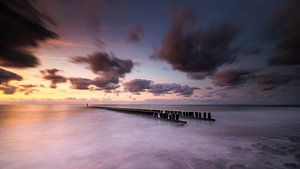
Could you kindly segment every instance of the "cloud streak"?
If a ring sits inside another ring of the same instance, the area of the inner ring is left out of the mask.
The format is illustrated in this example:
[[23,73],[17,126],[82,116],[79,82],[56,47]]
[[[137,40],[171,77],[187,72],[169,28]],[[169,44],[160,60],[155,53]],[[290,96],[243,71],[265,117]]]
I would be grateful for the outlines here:
[[63,76],[56,74],[61,71],[61,70],[53,68],[54,69],[49,69],[41,70],[41,74],[43,75],[43,79],[51,81],[51,83],[50,87],[52,88],[56,88],[58,83],[65,83],[67,80],[67,78]]
[[252,73],[248,70],[243,70],[231,69],[228,69],[221,71],[214,74],[212,78],[213,79],[213,83],[218,86],[235,86],[240,85],[244,83],[250,78],[251,74]]
[[195,87],[191,87],[187,85],[182,85],[174,83],[154,83],[153,81],[144,79],[135,79],[125,83],[124,86],[125,91],[130,92],[137,95],[141,93],[139,92],[147,92],[151,93],[156,96],[167,94],[172,94],[172,93],[183,96],[188,97],[192,96],[195,90],[199,90],[200,88]]
[[226,63],[232,63],[235,58],[236,50],[230,47],[238,32],[238,28],[229,22],[224,22],[220,24],[211,25],[205,29],[197,23],[194,16],[188,11],[181,11],[173,16],[169,31],[164,36],[160,48],[156,49],[151,57],[151,58],[163,60],[169,63],[173,69],[187,73],[189,78],[196,79],[200,79],[212,73],[220,66]]
[[2,86],[4,85],[0,85],[0,90],[2,90],[4,94],[8,94],[9,95],[14,94],[17,90],[17,88],[13,86],[6,85]]
[[285,86],[292,82],[296,80],[300,80],[300,79],[299,75],[291,74],[285,74],[279,73],[273,72],[275,73],[270,73],[258,75],[257,74],[256,79],[257,83],[261,89],[261,90],[265,91],[272,90],[281,86]]
[[21,1],[13,0],[8,1],[0,1],[0,19],[1,25],[0,38],[1,36],[0,45],[0,65],[6,67],[25,68],[32,67],[36,67],[39,63],[39,59],[32,53],[27,48],[36,48],[40,42],[50,39],[58,38],[57,34],[49,30],[46,26],[46,21],[50,19],[40,12],[30,1],[26,0]]
[[112,79],[105,79],[97,77],[97,78],[93,79],[95,80],[84,78],[69,78],[69,79],[71,83],[71,87],[72,89],[85,90],[103,90],[107,93],[110,93],[111,91],[116,89],[120,87],[118,83],[119,82],[116,78],[114,82]]
[[9,82],[15,80],[19,81],[23,79],[23,77],[17,74],[4,69],[0,68],[0,90],[2,90],[4,94],[11,94],[15,93],[17,88],[13,86],[9,85]]
[[272,42],[277,40],[277,43],[274,48],[273,55],[267,62],[271,65],[284,65],[289,66],[300,65],[300,50],[299,46],[300,42],[300,1],[296,0],[287,0],[285,6],[282,7],[280,11],[276,11],[273,16],[272,20],[270,23],[266,36],[267,39]]
[[6,84],[10,81],[13,80],[17,80],[19,81],[23,79],[22,76],[19,75],[15,73],[8,71],[4,69],[0,68],[0,84]]
[[71,58],[71,62],[78,64],[87,64],[94,74],[97,74],[98,76],[93,82],[93,84],[99,88],[99,89],[107,91],[113,90],[119,87],[119,82],[121,77],[122,79],[126,74],[131,72],[133,68],[134,64],[133,61],[120,59],[115,56],[111,53],[102,52],[98,52],[93,54],[86,57],[79,56]]
[[69,78],[71,84],[71,88],[74,89],[82,90],[86,90],[90,89],[89,86],[94,84],[94,81],[90,79],[84,78]]

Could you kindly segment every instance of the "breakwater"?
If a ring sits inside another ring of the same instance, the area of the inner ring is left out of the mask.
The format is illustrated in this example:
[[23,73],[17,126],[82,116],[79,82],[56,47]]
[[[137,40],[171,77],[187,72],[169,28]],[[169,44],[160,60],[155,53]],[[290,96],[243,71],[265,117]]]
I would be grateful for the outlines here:
[[116,111],[133,114],[150,116],[154,118],[176,122],[184,123],[188,123],[187,122],[182,120],[183,119],[189,118],[201,120],[210,121],[215,121],[215,120],[212,116],[211,112],[199,112],[185,111],[167,110],[147,109],[140,109],[130,108],[120,107],[100,106],[88,106],[92,108],[97,108],[109,110]]

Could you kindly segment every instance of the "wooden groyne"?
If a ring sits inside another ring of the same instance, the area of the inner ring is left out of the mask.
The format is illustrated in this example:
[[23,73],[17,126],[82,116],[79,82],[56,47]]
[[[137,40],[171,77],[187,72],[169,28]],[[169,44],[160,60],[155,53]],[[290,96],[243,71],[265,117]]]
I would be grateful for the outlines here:
[[202,112],[182,111],[166,110],[148,109],[144,109],[126,108],[118,107],[100,106],[89,106],[92,108],[99,108],[109,110],[117,111],[127,113],[142,115],[145,115],[164,120],[168,120],[170,121],[183,123],[187,123],[187,122],[180,119],[181,118],[189,118],[201,120],[210,121],[214,121],[216,120],[212,118],[211,112]]

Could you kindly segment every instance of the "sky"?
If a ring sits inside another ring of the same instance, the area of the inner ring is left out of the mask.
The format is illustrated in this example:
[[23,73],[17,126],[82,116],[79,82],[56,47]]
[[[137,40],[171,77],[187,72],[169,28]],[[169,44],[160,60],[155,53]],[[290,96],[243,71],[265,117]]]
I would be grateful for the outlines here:
[[71,103],[139,103],[185,104],[300,104],[300,2],[296,0],[176,0],[76,0],[11,0],[0,2],[0,103],[66,102]]

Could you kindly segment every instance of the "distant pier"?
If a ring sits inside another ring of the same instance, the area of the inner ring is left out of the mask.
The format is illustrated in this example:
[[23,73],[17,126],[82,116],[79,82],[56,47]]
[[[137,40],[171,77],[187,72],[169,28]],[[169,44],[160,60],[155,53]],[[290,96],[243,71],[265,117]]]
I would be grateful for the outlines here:
[[97,108],[109,110],[116,111],[133,114],[141,115],[145,115],[164,120],[173,121],[171,122],[187,123],[187,122],[180,119],[181,118],[189,118],[201,120],[210,121],[215,121],[214,117],[213,119],[211,113],[212,112],[195,112],[167,110],[147,109],[146,109],[124,108],[120,107],[98,106],[88,106],[92,108]]

